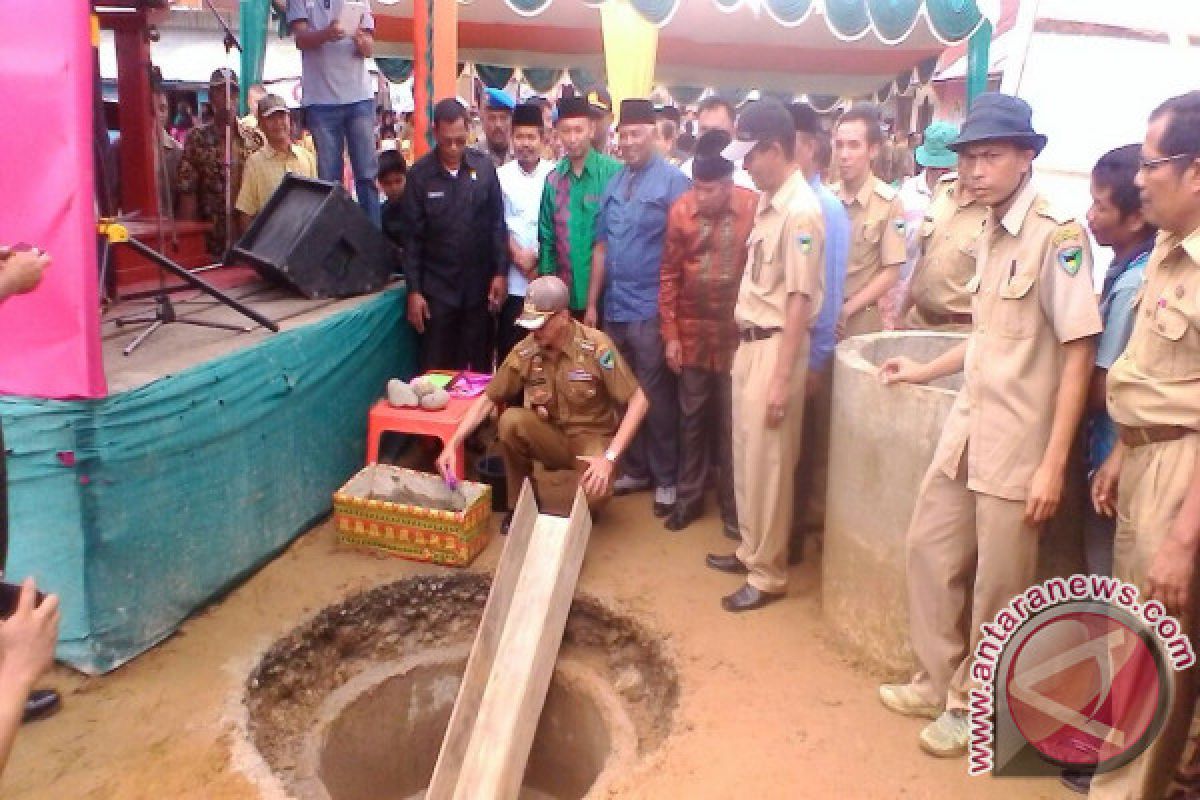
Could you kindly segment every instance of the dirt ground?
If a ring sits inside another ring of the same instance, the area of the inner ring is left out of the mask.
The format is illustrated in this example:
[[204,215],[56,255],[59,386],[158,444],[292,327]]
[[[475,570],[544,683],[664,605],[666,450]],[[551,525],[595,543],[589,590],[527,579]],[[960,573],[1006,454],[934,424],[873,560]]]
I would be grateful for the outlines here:
[[[581,589],[661,634],[678,670],[679,694],[672,734],[626,778],[615,796],[623,798],[1005,798],[1073,798],[1054,780],[1003,780],[967,777],[965,760],[937,761],[920,753],[915,739],[922,723],[883,711],[874,694],[878,678],[840,654],[821,619],[818,568],[814,557],[794,569],[787,599],[751,614],[731,615],[720,610],[719,597],[737,587],[739,579],[704,568],[704,553],[729,551],[713,513],[680,534],[668,533],[650,513],[648,494],[616,499],[595,527],[581,579]],[[356,592],[410,576],[446,571],[414,563],[339,548],[328,521],[303,535],[283,554],[218,603],[190,618],[175,636],[110,675],[88,678],[59,667],[47,682],[64,692],[65,708],[53,718],[23,728],[0,790],[6,800],[69,798],[249,800],[263,795],[232,763],[230,711],[241,701],[245,678],[271,643],[324,608]],[[471,569],[489,570],[496,564],[503,539],[495,539]]]

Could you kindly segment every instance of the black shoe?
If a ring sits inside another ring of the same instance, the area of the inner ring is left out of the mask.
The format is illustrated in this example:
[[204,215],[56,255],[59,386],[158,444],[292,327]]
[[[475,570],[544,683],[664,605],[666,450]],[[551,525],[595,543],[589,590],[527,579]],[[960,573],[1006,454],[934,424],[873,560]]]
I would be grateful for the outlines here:
[[723,524],[723,535],[727,538],[736,541],[740,541],[741,539],[739,526],[736,522],[724,521]]
[[782,593],[769,593],[763,592],[748,584],[745,584],[735,592],[722,598],[721,603],[723,609],[730,612],[738,612],[755,610],[783,597]]
[[679,531],[690,525],[699,515],[696,509],[685,509],[681,504],[677,504],[674,510],[665,521],[664,526],[667,530],[674,531]]
[[506,513],[499,527],[499,534],[503,536],[508,535],[512,518],[512,511]]
[[706,566],[716,570],[732,574],[747,574],[748,570],[744,564],[739,560],[735,554],[723,555],[707,554],[705,560]]
[[1090,787],[1093,777],[1093,772],[1068,769],[1064,769],[1060,774],[1060,780],[1063,785],[1069,789],[1079,794],[1087,795],[1090,791]]
[[35,689],[30,694],[26,701],[23,714],[23,723],[27,723],[48,717],[61,708],[61,698],[59,693],[52,689]]

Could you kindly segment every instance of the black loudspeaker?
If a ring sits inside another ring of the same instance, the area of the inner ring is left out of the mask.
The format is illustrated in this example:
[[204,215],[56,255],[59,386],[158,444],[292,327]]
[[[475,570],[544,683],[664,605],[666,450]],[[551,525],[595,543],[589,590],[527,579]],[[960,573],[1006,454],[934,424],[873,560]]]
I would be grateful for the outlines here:
[[286,283],[308,298],[344,297],[376,291],[386,284],[397,266],[398,252],[340,185],[288,174],[232,250],[230,262],[248,264],[269,280]]

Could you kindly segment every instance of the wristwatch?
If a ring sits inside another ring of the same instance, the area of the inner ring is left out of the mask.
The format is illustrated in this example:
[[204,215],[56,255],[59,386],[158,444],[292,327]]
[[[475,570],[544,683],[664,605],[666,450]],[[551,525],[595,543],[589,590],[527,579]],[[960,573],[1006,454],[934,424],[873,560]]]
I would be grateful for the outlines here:
[[610,448],[605,451],[603,455],[605,459],[611,463],[615,464],[618,458],[618,453]]

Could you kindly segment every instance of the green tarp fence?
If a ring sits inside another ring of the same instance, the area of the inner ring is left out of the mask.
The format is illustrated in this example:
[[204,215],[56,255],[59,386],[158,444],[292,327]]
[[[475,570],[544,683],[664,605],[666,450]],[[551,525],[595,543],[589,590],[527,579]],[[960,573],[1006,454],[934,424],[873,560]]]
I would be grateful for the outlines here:
[[11,534],[9,573],[15,580],[33,574],[42,588],[61,595],[63,614],[57,657],[90,674],[111,670],[168,636],[191,612],[224,593],[261,566],[331,508],[331,496],[364,462],[367,412],[391,376],[411,376],[416,368],[416,337],[403,319],[404,290],[395,288],[319,322],[276,334],[249,348],[104,400],[82,402],[0,399],[8,455]]

